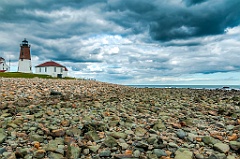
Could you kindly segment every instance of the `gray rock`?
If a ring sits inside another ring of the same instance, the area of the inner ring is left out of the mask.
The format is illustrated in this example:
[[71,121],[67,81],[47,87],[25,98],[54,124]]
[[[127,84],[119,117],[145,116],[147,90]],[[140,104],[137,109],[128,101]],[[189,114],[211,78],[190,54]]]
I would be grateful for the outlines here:
[[0,143],[4,142],[6,138],[7,137],[5,131],[4,133],[4,129],[0,128]]
[[46,151],[41,149],[34,152],[34,157],[38,159],[40,159],[44,158],[46,152],[44,152]]
[[153,152],[157,157],[167,156],[166,152],[164,150],[160,149],[154,149]]
[[202,136],[202,141],[206,144],[208,145],[213,144],[213,145],[219,142],[220,141],[218,141],[212,137],[208,136],[204,136],[203,138]]
[[227,159],[227,156],[223,153],[214,153],[210,155],[208,159]]
[[99,156],[102,157],[111,157],[111,151],[109,150],[104,150],[100,152]]
[[111,136],[117,139],[122,138],[123,139],[127,138],[127,134],[119,132],[113,132],[109,134]]
[[88,147],[90,150],[91,151],[95,153],[98,151],[101,146],[99,145],[95,145],[97,146],[88,146]]
[[230,144],[229,142],[231,149],[232,149],[236,151],[240,150],[240,142],[234,141],[230,141]]
[[147,131],[143,128],[141,127],[137,127],[135,130],[135,135],[140,137],[144,136]]
[[222,153],[227,153],[230,149],[229,145],[222,143],[218,143],[214,144],[214,147],[213,148],[218,151]]
[[187,135],[188,134],[181,129],[177,131],[176,134],[180,139],[184,139]]
[[186,149],[181,148],[177,150],[175,154],[175,158],[173,159],[192,159],[193,157],[193,153],[187,149]]
[[97,132],[95,131],[90,131],[86,133],[85,136],[86,138],[92,141],[96,141],[100,139]]
[[4,147],[0,147],[0,154],[4,154],[2,153],[6,152],[6,148]]
[[44,141],[44,137],[37,134],[30,133],[29,137],[30,139],[30,141],[34,141],[43,142]]
[[165,130],[166,128],[165,124],[160,120],[159,120],[154,124],[153,129],[157,131],[158,130]]
[[55,159],[64,159],[64,156],[63,155],[58,153],[50,152],[48,156],[50,157],[48,158]]
[[111,148],[117,146],[117,142],[116,139],[110,136],[108,137],[104,140],[104,143],[106,146]]
[[142,153],[138,150],[135,150],[133,153],[134,158],[135,157],[139,157],[141,154]]

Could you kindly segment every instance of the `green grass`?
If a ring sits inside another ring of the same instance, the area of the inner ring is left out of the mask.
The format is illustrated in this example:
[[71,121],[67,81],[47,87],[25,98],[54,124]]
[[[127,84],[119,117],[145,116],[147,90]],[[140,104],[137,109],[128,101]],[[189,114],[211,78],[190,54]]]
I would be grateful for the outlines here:
[[[35,77],[40,78],[53,79],[57,79],[56,78],[49,75],[44,75],[29,73],[13,72],[0,72],[0,77],[11,78],[37,78]],[[65,79],[76,79],[71,77],[65,77],[67,78],[62,78]]]

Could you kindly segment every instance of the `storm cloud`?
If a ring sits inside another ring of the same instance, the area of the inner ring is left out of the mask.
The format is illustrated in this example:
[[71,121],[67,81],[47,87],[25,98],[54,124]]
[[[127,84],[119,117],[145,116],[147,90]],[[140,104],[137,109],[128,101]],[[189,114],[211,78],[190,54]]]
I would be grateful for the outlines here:
[[[17,65],[19,50],[19,45],[25,37],[31,45],[32,62],[34,66],[39,64],[48,60],[53,60],[67,66],[69,70],[69,75],[74,77],[93,78],[103,81],[126,84],[141,83],[153,83],[169,82],[178,83],[204,81],[209,82],[209,76],[213,82],[217,80],[226,82],[225,77],[228,75],[238,73],[240,66],[239,60],[240,40],[239,34],[240,32],[240,0],[153,0],[149,2],[142,0],[93,0],[89,1],[83,0],[34,1],[20,0],[11,0],[13,1],[2,0],[0,3],[0,56],[12,61],[12,72]],[[219,74],[226,74],[220,77]]]

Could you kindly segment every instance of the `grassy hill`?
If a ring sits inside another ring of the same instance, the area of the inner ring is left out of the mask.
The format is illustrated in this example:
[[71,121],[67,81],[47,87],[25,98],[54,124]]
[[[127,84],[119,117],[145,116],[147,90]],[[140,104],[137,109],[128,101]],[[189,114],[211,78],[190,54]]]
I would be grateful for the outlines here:
[[[55,79],[55,78],[48,75],[44,75],[29,73],[13,72],[0,72],[0,77],[13,78],[36,78],[34,77],[42,78]],[[68,77],[66,78],[63,79],[73,79],[75,78]]]

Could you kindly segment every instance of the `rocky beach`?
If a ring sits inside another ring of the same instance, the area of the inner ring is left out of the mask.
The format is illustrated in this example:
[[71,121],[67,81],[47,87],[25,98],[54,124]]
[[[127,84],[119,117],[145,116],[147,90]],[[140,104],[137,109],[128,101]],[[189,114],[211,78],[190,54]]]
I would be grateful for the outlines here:
[[7,159],[16,159],[20,158],[29,159],[76,159],[80,158],[93,159],[107,158],[124,159],[130,158],[137,159],[240,159],[240,90],[224,90],[190,89],[136,88],[119,85],[87,80],[42,79],[38,78],[31,79],[13,78],[0,78],[0,158]]

